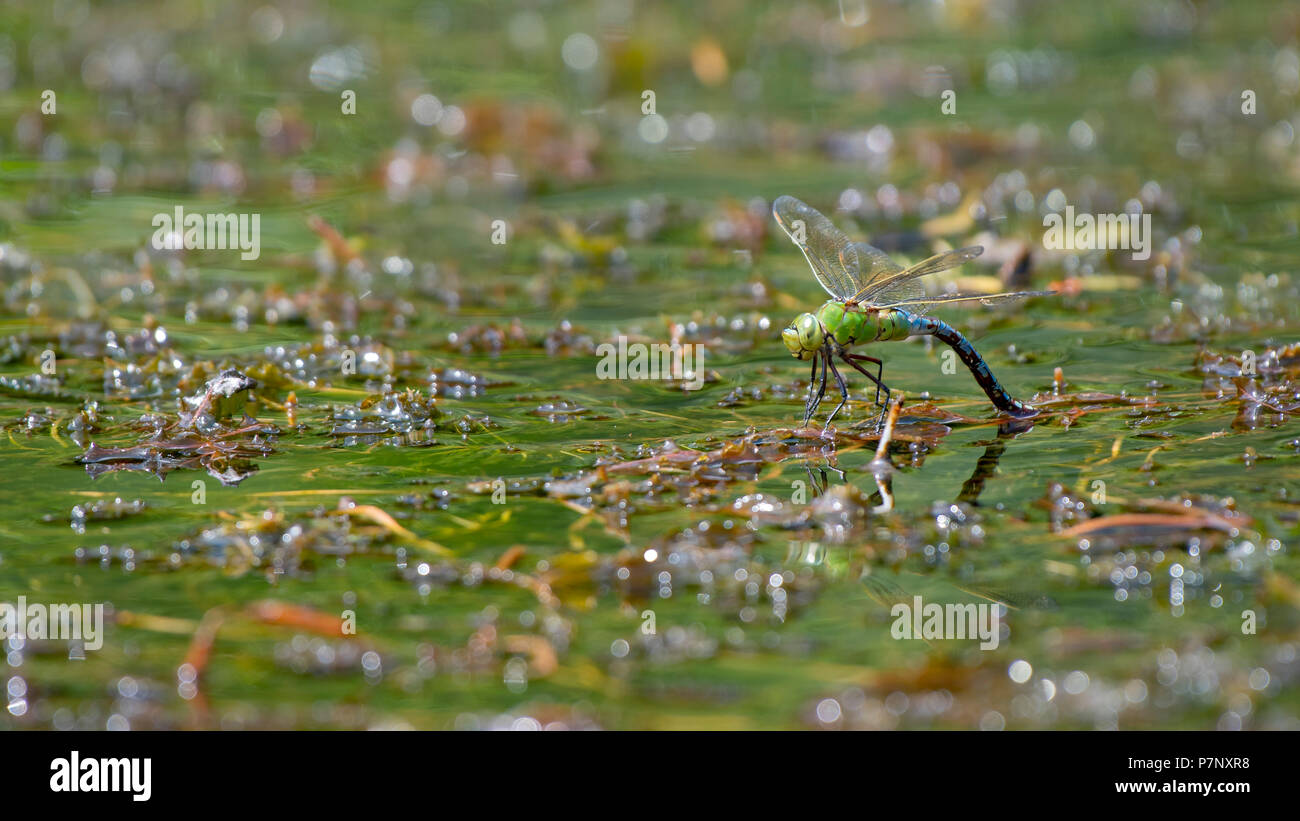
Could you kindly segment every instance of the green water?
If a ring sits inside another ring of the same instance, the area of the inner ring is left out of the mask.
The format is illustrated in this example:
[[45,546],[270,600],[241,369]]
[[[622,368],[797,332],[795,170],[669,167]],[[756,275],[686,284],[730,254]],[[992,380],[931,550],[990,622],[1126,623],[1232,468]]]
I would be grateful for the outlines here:
[[[10,3],[0,9],[0,278],[0,425],[0,601],[109,603],[104,647],[70,660],[66,641],[7,646],[5,727],[317,727],[890,728],[1296,728],[1299,660],[1297,354],[1278,350],[1300,339],[1296,12],[1282,3],[1202,7],[1187,25],[1180,4],[1036,4],[1001,20],[997,4],[874,5],[864,26],[845,26],[834,3],[579,3],[523,17],[513,4],[376,2],[354,9],[177,0],[164,6]],[[930,284],[996,289],[997,262],[1027,242],[1037,256],[1023,287],[1068,291],[1009,310],[944,309],[1018,398],[1048,397],[1032,429],[1003,431],[969,373],[918,341],[877,346],[887,384],[907,396],[884,495],[869,468],[876,446],[865,380],[850,378],[854,400],[831,438],[796,432],[809,375],[780,345],[779,328],[826,297],[765,208],[790,192],[909,263],[946,244],[990,243],[985,260]],[[117,469],[92,478],[79,458],[91,443],[116,449],[179,436],[178,401],[228,366],[262,381],[246,411],[276,431],[229,439],[255,450],[202,464],[175,453],[162,471]],[[1042,204],[1066,200],[1082,212],[1121,212],[1135,198],[1153,218],[1153,256],[1043,249]],[[617,338],[667,343],[672,325],[706,346],[705,386],[598,378],[595,345]],[[261,252],[151,250],[154,214],[186,211],[259,213]],[[996,649],[970,640],[896,640],[892,606],[1000,601],[1006,608]],[[430,372],[440,373],[431,430],[332,435],[349,408],[391,390],[431,394]],[[307,218],[317,214],[353,243],[359,263],[332,260]],[[74,507],[119,499],[144,509],[74,527]],[[666,442],[703,454],[698,465],[618,467],[663,452]],[[645,88],[670,128],[660,144],[639,137]],[[410,107],[421,93],[437,96],[446,130],[416,123]],[[315,621],[258,618],[267,599],[313,611]],[[221,623],[196,683],[185,665],[206,632]],[[98,428],[78,440],[71,428],[85,401],[98,402]],[[1060,533],[1089,517],[1129,515],[1088,537]],[[980,220],[926,221],[966,211],[975,195],[986,204]],[[583,45],[575,31],[595,38],[597,63],[581,71]],[[450,368],[473,375],[474,390],[447,389]],[[495,352],[481,330],[522,331]],[[354,618],[358,636],[320,635],[345,617]],[[523,549],[506,573],[490,569],[515,546]],[[941,113],[942,89],[956,90],[956,114]],[[294,364],[300,346],[316,346],[317,363]],[[356,114],[341,112],[342,89],[356,91]],[[751,516],[755,493],[781,508]],[[206,468],[247,474],[227,487]],[[41,114],[44,89],[56,91],[57,112]],[[935,408],[969,417],[941,427]],[[48,349],[55,371],[36,381]]]

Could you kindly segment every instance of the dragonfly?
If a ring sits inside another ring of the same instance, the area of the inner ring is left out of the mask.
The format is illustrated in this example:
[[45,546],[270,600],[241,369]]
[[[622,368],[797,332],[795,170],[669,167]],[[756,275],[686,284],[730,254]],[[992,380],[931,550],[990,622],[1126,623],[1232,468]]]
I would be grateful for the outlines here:
[[774,201],[773,214],[778,224],[802,251],[819,283],[832,297],[815,312],[799,314],[782,333],[782,341],[795,358],[813,363],[803,423],[806,427],[826,396],[828,369],[843,396],[826,421],[824,431],[850,399],[847,383],[836,367],[836,358],[866,376],[876,386],[875,403],[883,408],[878,420],[883,421],[891,390],[883,383],[883,360],[852,351],[853,347],[876,342],[901,340],[912,336],[931,335],[952,348],[996,408],[1017,419],[1033,418],[1039,410],[1014,398],[1004,389],[973,345],[951,325],[927,314],[933,307],[963,303],[998,304],[1026,298],[1054,295],[1054,291],[1028,291],[994,294],[950,294],[927,296],[920,280],[970,261],[983,253],[981,245],[942,252],[905,269],[882,251],[864,242],[853,242],[830,219],[796,198],[785,194]]

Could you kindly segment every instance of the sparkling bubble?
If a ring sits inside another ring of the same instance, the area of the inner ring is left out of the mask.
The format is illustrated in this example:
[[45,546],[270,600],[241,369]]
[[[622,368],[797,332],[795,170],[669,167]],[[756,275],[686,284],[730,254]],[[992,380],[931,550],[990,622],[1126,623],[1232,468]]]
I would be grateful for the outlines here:
[[714,119],[708,114],[704,112],[696,112],[686,119],[685,130],[688,138],[696,142],[707,142],[714,137],[716,130]]
[[1072,144],[1082,150],[1087,150],[1093,147],[1095,143],[1095,133],[1091,126],[1084,120],[1076,120],[1069,128],[1069,138]]
[[419,125],[432,126],[438,123],[443,114],[443,107],[441,101],[435,96],[431,94],[421,94],[411,104],[411,116]]
[[887,711],[896,716],[900,716],[908,710],[910,702],[908,697],[904,692],[896,691],[886,697],[884,704]]
[[1042,691],[1042,696],[1045,701],[1052,701],[1056,694],[1056,684],[1050,679],[1045,678],[1038,681]]
[[1144,65],[1136,69],[1129,79],[1129,92],[1131,96],[1140,99],[1154,97],[1158,89],[1158,77],[1152,66]]
[[1243,725],[1242,718],[1238,713],[1231,711],[1226,711],[1219,719],[1217,726],[1218,731],[1237,731],[1241,730]]
[[1124,690],[1124,694],[1127,701],[1134,704],[1140,704],[1146,700],[1148,693],[1148,689],[1146,683],[1140,679],[1133,679],[1126,684]]
[[823,699],[817,706],[816,713],[819,721],[824,724],[831,724],[837,722],[841,717],[842,712],[841,707],[838,701],[832,698]]
[[1064,681],[1064,688],[1066,692],[1072,695],[1077,695],[1082,693],[1088,688],[1090,681],[1089,676],[1085,673],[1077,670],[1068,674]]
[[594,67],[600,54],[596,41],[588,34],[577,32],[568,36],[562,45],[561,54],[563,61],[569,68],[579,71],[587,71]]
[[272,6],[264,6],[251,13],[249,20],[254,39],[263,44],[269,44],[275,42],[282,36],[285,26],[284,18],[278,10]]
[[264,108],[258,114],[255,121],[255,127],[260,136],[267,138],[273,137],[281,133],[283,123],[283,119],[279,111],[273,108]]
[[451,137],[459,135],[465,128],[467,124],[467,118],[463,110],[457,106],[451,105],[445,107],[437,124],[439,131],[446,136]]
[[1022,659],[1018,659],[1011,664],[1008,669],[1008,674],[1012,681],[1018,684],[1022,684],[1028,681],[1032,674],[1032,666],[1026,661]]
[[980,729],[984,731],[1002,731],[1005,727],[1005,718],[999,711],[989,711],[982,716],[979,723]]
[[880,154],[887,153],[892,147],[894,142],[894,138],[892,133],[888,127],[884,125],[876,125],[869,130],[866,137],[866,143],[869,150],[874,153]]
[[342,88],[345,82],[361,75],[364,69],[364,64],[359,50],[352,46],[323,52],[313,63],[308,74],[311,84],[323,90],[332,91]]
[[543,728],[539,721],[529,716],[516,718],[511,724],[509,728],[513,731],[539,731]]
[[652,144],[661,143],[668,135],[669,129],[667,121],[661,114],[651,114],[642,118],[638,125],[638,134],[643,141]]

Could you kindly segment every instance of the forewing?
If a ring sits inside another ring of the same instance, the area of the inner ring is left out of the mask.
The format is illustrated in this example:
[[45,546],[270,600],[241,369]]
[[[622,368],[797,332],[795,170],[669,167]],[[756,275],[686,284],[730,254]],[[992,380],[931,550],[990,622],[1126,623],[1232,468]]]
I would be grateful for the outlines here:
[[[818,280],[826,291],[837,299],[845,300],[861,289],[862,284],[857,251],[847,236],[824,215],[792,196],[783,195],[773,203],[773,214],[779,225],[803,252]],[[802,232],[798,227],[802,220]]]
[[981,255],[984,250],[982,246],[971,246],[939,253],[901,272],[911,276],[920,277],[944,271],[956,267]]
[[859,300],[868,305],[875,306],[922,300],[927,296],[924,286],[917,279],[895,279],[880,287],[867,290],[866,295]]
[[876,283],[889,278],[903,271],[903,267],[878,248],[863,242],[851,243],[858,257],[860,277],[859,291],[871,291]]
[[886,308],[899,308],[918,315],[923,315],[931,308],[938,305],[977,302],[984,305],[997,305],[1020,299],[1055,295],[1056,291],[1026,291],[995,294],[954,294],[931,297],[923,297],[885,303],[872,303],[873,307]]
[[902,285],[929,275],[951,269],[979,256],[984,252],[982,246],[972,246],[940,253],[906,269],[899,268],[895,263],[894,270],[882,276],[875,277],[864,286],[860,294],[856,296],[857,301],[872,304],[879,304],[882,300],[900,297],[909,298],[923,294],[923,290],[918,283],[916,288],[902,289]]

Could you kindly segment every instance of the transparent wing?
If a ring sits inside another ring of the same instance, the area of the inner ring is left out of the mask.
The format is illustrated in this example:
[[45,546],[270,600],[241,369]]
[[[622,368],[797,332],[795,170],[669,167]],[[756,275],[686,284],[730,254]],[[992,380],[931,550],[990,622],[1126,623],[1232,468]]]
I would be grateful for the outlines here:
[[1056,291],[1027,291],[995,294],[956,294],[916,298],[886,303],[872,303],[873,307],[884,308],[899,308],[917,315],[924,315],[932,306],[968,302],[978,302],[985,305],[995,305],[1025,298],[1056,295]]
[[[982,246],[972,246],[941,253],[928,258],[906,269],[901,269],[894,263],[895,270],[865,283],[861,293],[855,296],[856,301],[872,304],[879,304],[883,299],[916,298],[923,292],[918,283],[911,282],[922,277],[948,270],[980,256],[983,252]],[[916,284],[917,288],[902,289],[902,286],[908,283]]]
[[876,283],[900,273],[905,269],[884,252],[873,246],[863,242],[854,242],[852,246],[858,257],[861,284],[858,291],[871,291]]
[[921,283],[912,278],[898,279],[898,275],[905,272],[903,267],[889,257],[882,251],[865,243],[853,243],[859,257],[864,283],[857,293],[858,301],[873,304],[875,300],[883,298],[892,301],[899,301],[924,297],[925,290]]
[[773,215],[780,226],[803,252],[818,280],[826,291],[837,299],[847,300],[863,287],[857,251],[847,236],[822,214],[801,201],[789,195],[783,195],[773,202]]

